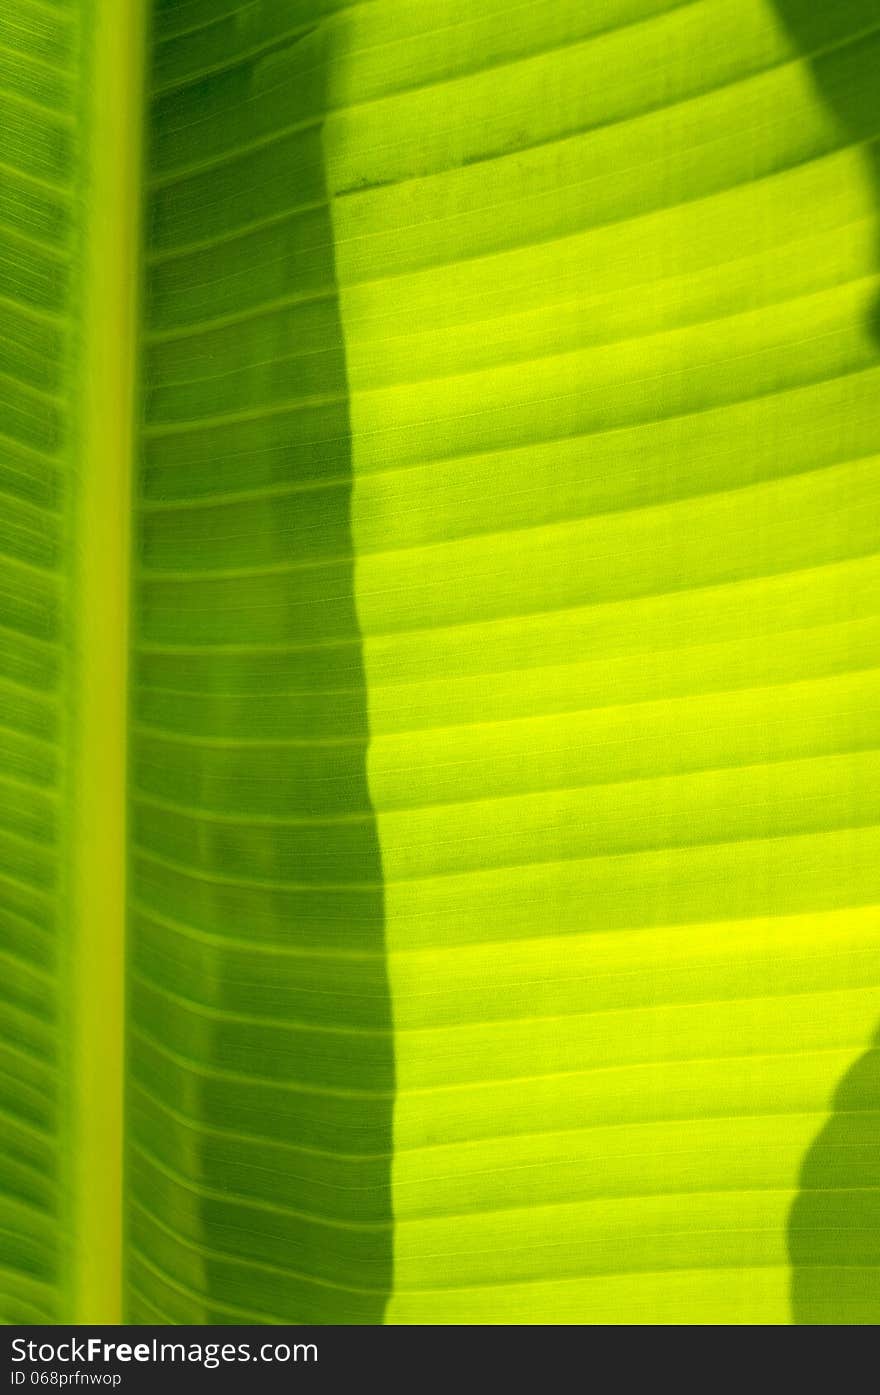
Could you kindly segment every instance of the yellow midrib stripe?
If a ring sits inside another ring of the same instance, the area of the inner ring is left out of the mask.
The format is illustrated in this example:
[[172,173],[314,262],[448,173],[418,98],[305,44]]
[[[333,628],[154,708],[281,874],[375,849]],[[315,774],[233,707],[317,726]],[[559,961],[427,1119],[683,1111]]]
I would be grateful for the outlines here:
[[125,809],[130,530],[139,279],[146,0],[93,0],[83,56],[89,104],[84,137],[81,392],[77,461],[75,617],[73,824],[72,860],[73,1150],[71,1255],[74,1323],[119,1323],[122,1319],[122,1229],[125,879],[126,858]]

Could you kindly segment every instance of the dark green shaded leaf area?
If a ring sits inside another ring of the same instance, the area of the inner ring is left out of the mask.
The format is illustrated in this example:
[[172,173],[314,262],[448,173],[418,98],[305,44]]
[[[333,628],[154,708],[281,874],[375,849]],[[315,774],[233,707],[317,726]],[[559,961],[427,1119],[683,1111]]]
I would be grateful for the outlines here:
[[[274,5],[233,17],[216,43],[166,39],[164,21],[177,21],[178,6],[157,15],[150,107],[150,169],[161,173],[147,199],[144,401],[133,705],[129,1154],[129,1277],[134,1320],[241,1321],[381,1322],[392,1276],[391,1158],[394,1063],[379,836],[367,781],[368,713],[361,634],[356,608],[351,508],[353,481],[349,389],[323,142],[329,57],[328,36],[311,6]],[[237,651],[240,679],[230,683],[230,649]],[[267,626],[284,648],[259,643]]]

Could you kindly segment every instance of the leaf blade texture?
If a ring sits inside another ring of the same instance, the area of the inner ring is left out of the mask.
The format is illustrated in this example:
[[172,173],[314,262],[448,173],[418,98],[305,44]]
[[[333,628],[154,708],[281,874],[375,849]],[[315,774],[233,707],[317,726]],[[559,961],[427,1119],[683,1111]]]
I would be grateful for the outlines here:
[[[545,0],[526,6],[499,0],[260,0],[154,0],[126,44],[145,91],[130,92],[107,258],[98,256],[99,0],[12,0],[0,22],[0,103],[10,135],[0,163],[0,562],[3,1004],[0,1016],[4,1320],[78,1320],[90,1280],[76,1259],[89,1204],[80,1161],[88,1141],[122,1195],[125,1241],[107,1220],[101,1281],[128,1322],[768,1323],[877,1321],[878,668],[877,4],[859,0],[819,8],[802,0]],[[86,1084],[82,1043],[106,1041],[115,1019],[126,1039],[124,1111],[101,1115],[103,1076]],[[126,890],[125,988],[101,951],[122,957],[123,913],[93,914],[81,888],[101,881],[101,857]],[[126,265],[116,236],[140,237],[138,306],[94,268]],[[76,735],[88,710],[113,766],[97,804],[86,796],[97,757]],[[90,510],[120,543],[88,571]],[[120,378],[102,414],[93,385],[105,382],[113,322]],[[124,483],[123,502],[101,511],[100,468]],[[125,616],[118,624],[97,605],[102,587]],[[93,684],[102,655],[117,679]]]

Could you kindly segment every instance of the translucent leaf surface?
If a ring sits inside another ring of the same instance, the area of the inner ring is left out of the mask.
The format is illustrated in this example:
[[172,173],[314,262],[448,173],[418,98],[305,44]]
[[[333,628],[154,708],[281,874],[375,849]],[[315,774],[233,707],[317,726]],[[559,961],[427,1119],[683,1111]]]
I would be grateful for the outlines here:
[[[0,1003],[0,1286],[8,1322],[121,1314],[130,1322],[776,1323],[880,1321],[877,1023],[880,1016],[880,845],[878,173],[880,14],[876,0],[531,0],[257,0],[154,0],[119,42],[146,93],[109,85],[106,0],[8,0],[0,21],[0,528],[2,996]],[[96,1102],[122,1071],[109,1035],[125,1018],[125,1111],[102,1113]],[[104,1216],[99,1283],[78,1262],[85,1217]],[[109,892],[93,916],[84,885],[120,887],[127,868],[126,995],[122,998],[123,917]],[[109,121],[132,158],[106,180],[97,151]],[[142,288],[136,314],[125,302],[128,249],[139,229]],[[106,1202],[82,1174],[87,1151],[104,1159]],[[123,1185],[125,1243],[118,1240],[112,1188]],[[127,830],[112,813],[127,765]]]

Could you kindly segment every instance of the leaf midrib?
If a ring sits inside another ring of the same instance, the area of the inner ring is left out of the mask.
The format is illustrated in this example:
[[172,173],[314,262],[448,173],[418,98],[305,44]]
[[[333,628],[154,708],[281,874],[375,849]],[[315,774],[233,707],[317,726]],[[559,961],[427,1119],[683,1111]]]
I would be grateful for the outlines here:
[[81,54],[85,73],[84,156],[80,177],[84,212],[80,305],[83,323],[75,430],[79,479],[68,536],[77,539],[72,563],[77,577],[70,733],[72,759],[67,791],[71,814],[70,876],[71,1102],[71,1320],[77,1323],[122,1321],[122,1225],[127,695],[131,494],[133,473],[144,107],[146,0],[94,0]]

